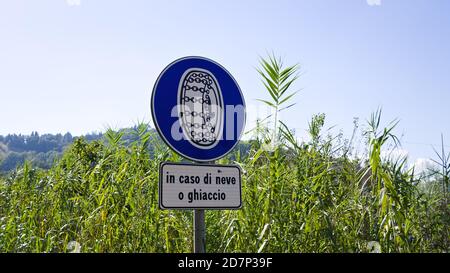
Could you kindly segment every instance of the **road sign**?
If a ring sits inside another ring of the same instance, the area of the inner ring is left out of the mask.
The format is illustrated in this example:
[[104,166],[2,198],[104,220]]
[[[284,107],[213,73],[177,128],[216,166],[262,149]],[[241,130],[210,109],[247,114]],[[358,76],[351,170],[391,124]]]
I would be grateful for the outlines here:
[[159,177],[159,200],[160,208],[165,209],[237,209],[242,206],[241,193],[241,170],[239,166],[235,165],[190,164],[184,163],[175,163],[166,162],[161,163]]
[[168,65],[159,76],[153,88],[151,103],[153,121],[158,132],[167,145],[184,157],[198,162],[212,161],[222,157],[232,150],[238,142],[242,134],[245,124],[245,102],[241,91],[237,83],[230,73],[218,63],[203,57],[186,57],[177,60]]

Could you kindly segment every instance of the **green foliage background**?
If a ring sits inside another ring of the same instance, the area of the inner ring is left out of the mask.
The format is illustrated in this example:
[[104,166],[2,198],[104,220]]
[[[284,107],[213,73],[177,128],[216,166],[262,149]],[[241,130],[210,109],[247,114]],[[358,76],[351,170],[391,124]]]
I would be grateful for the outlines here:
[[[446,252],[449,248],[449,210],[438,180],[420,184],[409,171],[394,163],[370,162],[371,170],[376,169],[365,184],[360,180],[365,169],[357,161],[344,156],[337,157],[329,155],[334,148],[330,141],[314,139],[295,148],[291,145],[270,151],[264,148],[264,143],[253,139],[250,150],[244,156],[237,151],[217,163],[223,164],[236,163],[243,167],[243,209],[236,211],[206,211],[207,237],[207,251],[214,252],[366,252],[379,249],[384,252]],[[0,180],[0,251],[5,252],[68,252],[69,241],[79,242],[82,252],[190,252],[192,248],[192,211],[160,210],[158,206],[158,168],[161,161],[178,161],[182,159],[171,152],[149,131],[142,130],[140,139],[130,145],[121,144],[120,133],[109,131],[107,143],[100,141],[88,142],[82,138],[77,139],[64,154],[61,160],[50,170],[33,169],[28,162]],[[154,155],[150,156],[148,146],[154,145]]]
[[[239,164],[243,170],[243,208],[239,210],[206,211],[207,241],[207,252],[448,252],[450,248],[448,186],[450,167],[443,152],[442,169],[428,177],[418,176],[405,165],[406,159],[384,159],[381,155],[382,148],[390,142],[399,142],[393,133],[395,122],[381,128],[381,111],[377,111],[370,117],[365,135],[367,156],[361,160],[350,155],[354,145],[353,141],[340,141],[339,136],[326,135],[323,131],[325,115],[314,115],[309,125],[310,141],[299,143],[290,129],[275,117],[273,131],[261,121],[250,141],[215,163],[222,164]],[[160,162],[167,161],[179,162],[181,158],[169,150],[144,123],[133,128],[134,136],[132,141],[124,140],[124,132],[108,130],[101,140],[88,141],[78,137],[64,152],[61,158],[48,170],[35,168],[28,162],[0,178],[0,252],[191,252],[193,247],[192,236],[192,211],[174,210],[161,210],[158,206],[158,171]],[[273,58],[263,63],[260,72],[274,101],[265,101],[278,111],[290,106],[283,105],[294,93],[287,95],[285,85],[293,83],[289,80],[296,78],[295,69],[286,69]]]

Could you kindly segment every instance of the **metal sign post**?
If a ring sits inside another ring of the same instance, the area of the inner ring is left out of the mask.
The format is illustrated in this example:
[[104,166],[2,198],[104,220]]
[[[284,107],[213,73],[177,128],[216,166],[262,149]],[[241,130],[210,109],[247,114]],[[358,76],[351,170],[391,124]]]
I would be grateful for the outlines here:
[[[194,246],[194,253],[206,253],[206,231],[205,214],[205,210],[203,209],[194,209],[193,214],[193,224]],[[215,161],[212,161],[211,164],[215,164]]]
[[174,151],[185,158],[198,163],[193,164],[183,163],[161,162],[159,180],[159,205],[161,209],[193,209],[194,253],[206,253],[206,238],[205,209],[238,209],[242,207],[241,184],[241,170],[239,166],[233,165],[215,165],[214,161],[226,155],[237,145],[244,130],[246,115],[243,95],[237,83],[230,73],[219,64],[207,58],[191,56],[179,59],[168,65],[159,76],[153,88],[151,103],[152,116],[155,127],[164,142]]
[[193,227],[194,225],[194,253],[206,253],[206,234],[205,215],[205,211],[202,209],[195,209],[194,212]]
[[[193,214],[193,225],[194,249],[194,253],[206,253],[206,231],[205,214],[205,210],[203,209],[194,209]],[[215,164],[215,160],[210,163]]]

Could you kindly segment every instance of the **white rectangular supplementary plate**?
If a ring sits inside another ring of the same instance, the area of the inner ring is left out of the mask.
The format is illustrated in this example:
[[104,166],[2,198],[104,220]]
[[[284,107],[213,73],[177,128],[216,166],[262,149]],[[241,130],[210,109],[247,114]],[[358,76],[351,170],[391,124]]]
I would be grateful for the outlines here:
[[238,209],[242,207],[241,186],[241,170],[239,166],[235,165],[192,164],[164,162],[160,164],[159,181],[159,204],[161,209]]

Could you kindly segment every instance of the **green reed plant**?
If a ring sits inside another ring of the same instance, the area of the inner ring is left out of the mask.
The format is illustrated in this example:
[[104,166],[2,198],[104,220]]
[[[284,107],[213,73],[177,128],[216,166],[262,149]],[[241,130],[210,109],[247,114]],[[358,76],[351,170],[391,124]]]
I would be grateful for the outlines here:
[[260,66],[257,70],[261,77],[263,85],[270,96],[270,100],[258,99],[263,103],[272,108],[273,112],[273,141],[278,141],[278,113],[283,110],[289,108],[295,104],[290,104],[286,106],[298,91],[296,91],[289,93],[291,85],[299,78],[299,65],[297,64],[285,67],[285,66],[281,58],[278,58],[273,54],[266,59],[260,57]]

